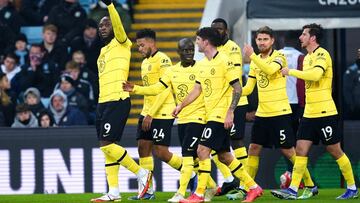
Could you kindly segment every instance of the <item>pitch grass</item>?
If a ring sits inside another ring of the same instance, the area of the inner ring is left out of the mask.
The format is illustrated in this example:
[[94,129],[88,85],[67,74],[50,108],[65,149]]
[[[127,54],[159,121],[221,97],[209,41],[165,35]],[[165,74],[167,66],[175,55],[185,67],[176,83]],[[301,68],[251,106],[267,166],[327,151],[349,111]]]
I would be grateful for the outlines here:
[[[89,203],[91,198],[97,197],[102,194],[35,194],[33,195],[0,195],[0,203]],[[337,203],[341,202],[352,203],[359,203],[360,201],[359,199],[345,200],[335,200],[336,197],[343,193],[346,189],[319,189],[319,195],[307,200],[299,200],[296,202],[313,203]],[[135,193],[122,193],[122,202],[147,202],[151,203],[160,202],[167,202],[167,199],[171,198],[174,193],[164,192],[156,192],[156,200],[140,201],[130,201],[126,199],[130,196],[135,195]],[[256,202],[276,203],[281,202],[290,202],[285,200],[280,200],[276,198],[271,195],[269,190],[266,190],[263,196],[256,200]],[[220,202],[224,203],[229,202],[240,202],[239,200],[233,201],[227,200],[225,196],[221,196],[219,197],[214,197],[213,202]]]

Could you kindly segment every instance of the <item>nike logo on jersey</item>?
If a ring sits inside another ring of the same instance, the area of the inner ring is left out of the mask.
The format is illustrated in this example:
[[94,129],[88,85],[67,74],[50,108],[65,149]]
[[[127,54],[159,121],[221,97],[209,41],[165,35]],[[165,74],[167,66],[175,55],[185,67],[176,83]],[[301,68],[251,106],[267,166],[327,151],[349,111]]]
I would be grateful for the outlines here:
[[103,137],[107,137],[111,134],[103,134]]

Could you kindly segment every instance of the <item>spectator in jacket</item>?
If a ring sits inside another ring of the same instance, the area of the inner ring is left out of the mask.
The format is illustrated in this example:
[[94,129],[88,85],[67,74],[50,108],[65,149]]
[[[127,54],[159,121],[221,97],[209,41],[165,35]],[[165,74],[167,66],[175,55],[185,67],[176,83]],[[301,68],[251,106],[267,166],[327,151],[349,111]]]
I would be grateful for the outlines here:
[[61,0],[23,0],[21,1],[20,14],[24,20],[24,25],[29,26],[40,26],[44,24],[47,20],[49,11],[55,6],[61,2]]
[[75,38],[71,41],[71,52],[73,53],[80,50],[85,54],[85,56],[87,63],[88,68],[92,71],[97,74],[97,59],[103,44],[99,37],[97,27],[97,22],[91,19],[87,19],[82,35]]
[[0,73],[0,126],[6,126],[10,127],[13,122],[15,114],[15,107],[16,101],[13,99],[11,97],[8,93],[8,90],[11,88],[10,83],[5,73]]
[[63,0],[60,4],[52,8],[48,16],[48,19],[46,23],[53,24],[59,29],[58,36],[61,42],[67,45],[73,39],[77,36],[80,36],[85,24],[86,18],[86,13],[85,11],[78,2],[78,0]]
[[38,123],[39,127],[45,128],[52,127],[56,127],[54,119],[52,115],[46,110],[43,111],[39,113],[41,114],[38,117]]
[[355,63],[348,67],[343,76],[343,96],[345,105],[344,106],[344,115],[345,119],[356,119],[354,120],[360,119],[360,47],[357,51],[357,58],[355,61]]
[[19,34],[21,25],[22,25],[23,21],[21,17],[18,13],[14,7],[9,1],[10,0],[1,0],[0,3],[0,24],[7,26],[8,26],[15,35]]
[[26,103],[33,114],[38,118],[41,112],[45,110],[45,108],[41,101],[41,97],[40,92],[37,88],[31,87],[27,89],[24,94],[24,103]]
[[60,90],[55,90],[53,94],[51,95],[50,100],[50,104],[49,108],[54,118],[56,126],[64,126],[83,125],[87,125],[87,121],[85,115],[79,110],[75,107],[70,107],[68,104],[67,98],[65,94]]
[[65,74],[62,75],[60,79],[60,85],[59,87],[62,92],[67,96],[68,105],[74,107],[78,108],[80,110],[86,115],[88,114],[88,105],[89,101],[79,92],[77,91],[76,86],[76,82],[70,75],[65,73]]
[[60,70],[64,70],[65,66],[64,68],[66,62],[68,58],[68,55],[67,48],[57,40],[58,29],[55,25],[51,24],[50,24],[43,26],[43,35],[42,33],[43,40],[42,45],[44,49],[45,50],[46,50],[43,61],[50,62],[56,65]]
[[27,128],[38,127],[38,123],[36,118],[35,115],[33,115],[28,105],[23,103],[24,104],[18,104],[16,107],[16,116],[14,120],[14,122],[11,127],[16,128]]
[[79,51],[75,51],[72,55],[72,60],[80,65],[80,73],[78,77],[80,79],[88,81],[91,85],[93,89],[94,93],[93,92],[94,97],[94,101],[98,102],[97,101],[97,99],[99,92],[99,84],[97,70],[97,65],[95,66],[96,70],[95,72],[90,69],[86,60],[85,55],[81,50],[77,50]]
[[[28,62],[28,55],[29,51],[27,47],[28,43],[26,35],[22,33],[20,33],[20,34],[16,36],[15,42],[12,46],[7,49],[6,53],[15,53],[16,56],[17,54],[19,61],[19,66],[21,66]],[[1,34],[0,36],[2,36]]]
[[14,82],[12,81],[16,74],[18,74],[21,70],[20,66],[18,66],[18,62],[19,60],[18,56],[13,53],[8,53],[5,57],[3,64],[2,63],[1,68],[0,72],[1,72],[5,73],[11,85]]
[[18,95],[21,95],[24,91],[30,87],[34,87],[38,89],[41,93],[43,104],[47,107],[47,103],[46,101],[50,96],[55,86],[57,80],[60,74],[60,70],[58,69],[57,65],[50,61],[44,61],[45,50],[41,45],[37,44],[32,44],[29,53],[29,63],[24,65],[21,69],[22,69],[20,73],[16,75],[17,76],[13,79],[17,82],[12,83],[14,89]]

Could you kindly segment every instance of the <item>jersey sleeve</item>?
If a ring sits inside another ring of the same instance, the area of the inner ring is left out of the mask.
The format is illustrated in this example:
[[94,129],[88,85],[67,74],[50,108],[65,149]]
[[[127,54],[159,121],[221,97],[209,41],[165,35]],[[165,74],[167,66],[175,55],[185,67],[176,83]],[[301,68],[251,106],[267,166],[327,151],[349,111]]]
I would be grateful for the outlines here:
[[323,75],[324,71],[324,70],[318,67],[314,66],[314,67],[310,69],[305,71],[295,70],[293,69],[289,70],[289,75],[298,78],[308,81],[316,81],[320,80],[322,75]]
[[264,72],[268,75],[272,75],[273,74],[277,71],[281,69],[286,66],[286,59],[284,55],[280,54],[277,55],[270,63],[271,64],[266,63],[266,61],[259,58],[254,52],[250,57],[251,60]]
[[237,68],[240,67],[241,69],[242,65],[242,55],[240,47],[236,45],[237,46],[233,45],[235,46],[232,46],[230,51],[229,54],[230,60],[235,64],[233,65]]
[[253,91],[254,88],[256,84],[256,75],[255,70],[251,65],[250,63],[250,68],[248,76],[248,79],[245,86],[242,89],[242,96],[246,96],[250,95]]
[[115,37],[120,44],[125,43],[127,40],[128,39],[122,23],[119,15],[115,8],[114,4],[110,4],[108,7],[108,9],[112,25]]
[[234,81],[235,82],[239,80],[240,70],[236,68],[235,67],[233,62],[229,60],[224,64],[226,69],[225,74],[226,79],[231,85]]
[[159,82],[149,86],[141,86],[135,85],[134,88],[133,93],[140,95],[153,96],[160,94],[163,91],[167,88],[161,81]]
[[316,54],[315,59],[313,65],[314,68],[321,68],[325,73],[327,66],[327,55],[328,57],[327,53],[319,51],[318,53],[314,53]]
[[171,59],[165,55],[163,55],[165,56],[160,59],[160,77],[162,77],[162,76],[167,70],[167,68],[168,70],[170,66],[171,68],[172,64]]

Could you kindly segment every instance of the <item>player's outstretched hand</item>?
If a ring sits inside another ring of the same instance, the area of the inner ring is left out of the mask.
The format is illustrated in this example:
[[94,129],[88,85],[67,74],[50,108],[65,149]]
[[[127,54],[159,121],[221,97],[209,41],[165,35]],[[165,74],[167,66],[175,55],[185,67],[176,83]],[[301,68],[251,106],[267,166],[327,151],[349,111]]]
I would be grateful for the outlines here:
[[285,67],[281,69],[281,72],[283,76],[288,76],[289,75],[289,71],[288,67]]
[[247,44],[245,44],[243,50],[245,56],[250,57],[254,52],[253,47],[251,45]]
[[176,118],[178,114],[179,114],[182,109],[181,105],[180,104],[176,106],[172,113],[172,116]]
[[128,92],[132,92],[134,88],[134,84],[127,81],[126,81],[122,83],[122,87],[124,91]]
[[110,5],[112,2],[112,0],[100,0],[107,5]]

